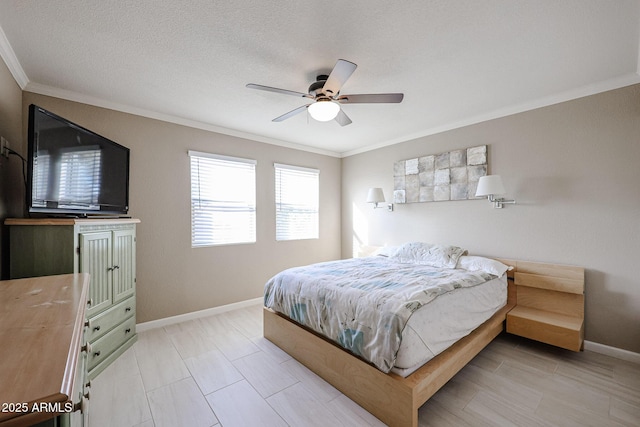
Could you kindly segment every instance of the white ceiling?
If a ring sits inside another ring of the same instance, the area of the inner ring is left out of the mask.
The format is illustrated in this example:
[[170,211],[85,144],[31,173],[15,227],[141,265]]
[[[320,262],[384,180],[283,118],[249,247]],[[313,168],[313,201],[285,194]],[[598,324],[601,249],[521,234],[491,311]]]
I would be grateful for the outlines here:
[[[338,156],[348,155],[477,122],[640,82],[639,67],[640,23],[640,0],[480,0],[407,0],[399,2],[384,0],[329,1],[273,0],[235,0],[226,2],[210,0],[68,0],[64,1],[0,0],[0,53],[22,89],[247,138]],[[277,124],[270,120],[305,103],[306,99],[244,88],[248,82],[305,92],[317,74],[328,73],[339,57],[357,63],[358,68],[342,88],[341,94],[403,92],[406,96],[401,104],[342,105],[354,123],[341,128],[336,122],[317,123],[304,113]]]

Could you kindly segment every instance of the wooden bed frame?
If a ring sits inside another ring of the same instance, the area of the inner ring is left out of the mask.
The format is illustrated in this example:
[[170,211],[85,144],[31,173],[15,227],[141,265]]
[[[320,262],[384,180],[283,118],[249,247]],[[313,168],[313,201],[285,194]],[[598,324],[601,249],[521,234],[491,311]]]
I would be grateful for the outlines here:
[[[385,374],[367,362],[357,357],[320,335],[269,309],[264,308],[264,337],[275,344],[389,426],[410,427],[418,427],[418,409],[499,334],[503,331],[507,313],[516,305],[516,293],[513,279],[518,270],[518,260],[498,259],[505,264],[515,268],[508,272],[508,304],[471,333],[431,360],[406,378],[392,373]],[[541,268],[540,278],[547,281],[557,280],[555,273],[548,273],[549,269]],[[535,263],[543,267],[552,267],[551,271],[556,271],[564,266]],[[526,263],[529,267],[534,263]]]

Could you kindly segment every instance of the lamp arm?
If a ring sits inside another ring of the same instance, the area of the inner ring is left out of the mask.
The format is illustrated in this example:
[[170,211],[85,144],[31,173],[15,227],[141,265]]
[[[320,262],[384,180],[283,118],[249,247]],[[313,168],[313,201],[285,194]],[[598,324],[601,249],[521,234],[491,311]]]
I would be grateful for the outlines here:
[[498,208],[499,209],[503,208],[504,203],[505,204],[516,204],[516,200],[510,200],[502,198],[496,198],[493,194],[489,194],[487,197],[490,202],[494,203],[494,208]]
[[[389,212],[393,212],[394,208],[394,207],[393,203],[389,203],[386,207]],[[375,209],[380,208],[384,208],[384,206],[379,206],[379,204],[380,202],[370,202],[373,203],[373,208]]]

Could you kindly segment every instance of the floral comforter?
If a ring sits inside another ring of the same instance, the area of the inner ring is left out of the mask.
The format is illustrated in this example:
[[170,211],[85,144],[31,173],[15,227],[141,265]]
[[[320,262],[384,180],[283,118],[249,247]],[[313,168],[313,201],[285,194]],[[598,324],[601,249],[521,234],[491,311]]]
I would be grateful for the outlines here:
[[266,283],[264,298],[265,306],[286,315],[301,324],[333,340],[344,348],[372,363],[383,372],[388,372],[393,367],[401,341],[403,329],[413,313],[439,296],[457,289],[480,285],[496,277],[488,273],[479,271],[471,272],[463,269],[441,268],[399,262],[391,258],[377,256],[327,262],[288,269],[276,275]]

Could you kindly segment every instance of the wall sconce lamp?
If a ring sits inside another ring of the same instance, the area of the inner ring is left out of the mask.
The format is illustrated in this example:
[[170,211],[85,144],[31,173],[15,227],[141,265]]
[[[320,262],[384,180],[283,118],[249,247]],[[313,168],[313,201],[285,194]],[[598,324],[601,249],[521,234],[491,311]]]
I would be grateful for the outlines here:
[[486,196],[490,202],[494,203],[494,208],[503,208],[503,204],[515,204],[516,200],[507,200],[503,198],[496,198],[495,195],[501,195],[506,193],[500,175],[488,175],[481,177],[480,176],[475,197]]
[[[374,209],[379,208],[378,203],[384,203],[385,199],[384,194],[382,188],[369,188],[366,203],[374,203]],[[386,209],[390,212],[394,211],[393,210],[393,204],[388,204]]]

